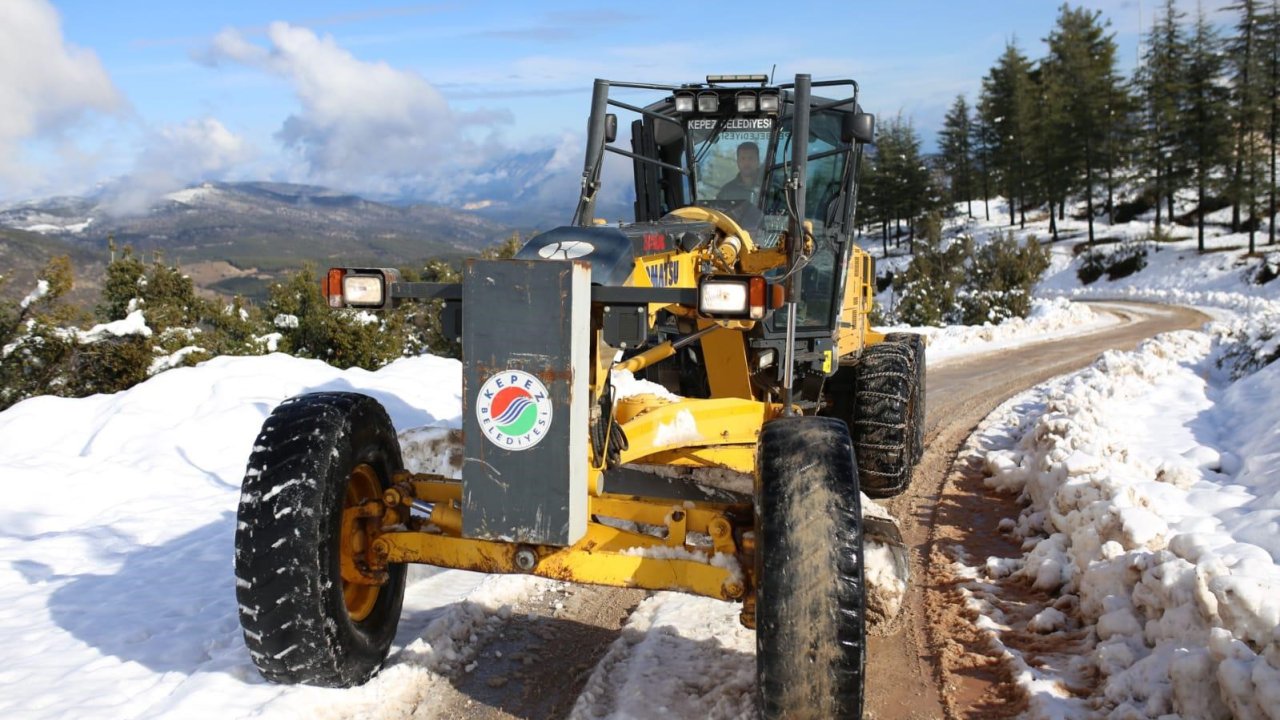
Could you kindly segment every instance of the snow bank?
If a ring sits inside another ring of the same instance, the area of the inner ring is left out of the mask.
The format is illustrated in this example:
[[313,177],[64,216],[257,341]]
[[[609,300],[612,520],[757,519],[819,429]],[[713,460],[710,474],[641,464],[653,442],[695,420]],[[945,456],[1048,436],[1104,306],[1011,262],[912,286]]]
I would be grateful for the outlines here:
[[755,632],[742,627],[739,618],[740,606],[711,599],[661,591],[641,602],[629,617],[620,636],[597,665],[569,716],[573,720],[604,718],[717,718],[734,719],[755,717]]
[[[1088,370],[1053,381],[1006,403],[984,423],[970,443],[969,452],[985,452],[989,488],[1018,494],[1026,509],[1000,527],[1024,545],[1022,558],[961,558],[959,569],[969,607],[980,613],[979,625],[1028,697],[1028,717],[1199,718],[1280,718],[1280,468],[1280,362],[1236,382],[1217,366],[1227,329],[1217,326],[1214,334],[1186,331],[1159,336],[1132,353],[1108,352]],[[1000,588],[1003,582],[1030,589],[1038,599],[1027,609]],[[1042,639],[1028,643],[1028,632]]]
[[1033,299],[1031,313],[1025,318],[1011,318],[997,325],[928,327],[896,326],[879,329],[884,332],[911,332],[923,334],[926,338],[929,364],[939,364],[1002,349],[1078,335],[1120,323],[1120,319],[1109,313],[1100,313],[1081,303],[1071,302],[1064,298]]
[[[334,690],[268,685],[252,667],[237,620],[232,560],[235,517],[245,463],[264,418],[284,398],[307,391],[352,390],[372,394],[384,404],[397,428],[458,423],[461,366],[456,361],[427,357],[400,360],[374,373],[356,369],[341,371],[319,362],[277,355],[215,359],[194,367],[169,370],[125,392],[76,399],[37,396],[0,413],[0,474],[6,497],[0,508],[0,654],[6,661],[0,676],[0,717],[47,718],[330,716],[357,696]],[[397,644],[408,653],[402,663],[416,667],[424,656],[466,652],[453,631],[485,622],[512,594],[501,587],[479,588],[485,576],[414,567]],[[380,683],[367,691],[389,693],[394,685]],[[443,617],[419,644],[410,644]],[[468,609],[451,609],[464,597]]]

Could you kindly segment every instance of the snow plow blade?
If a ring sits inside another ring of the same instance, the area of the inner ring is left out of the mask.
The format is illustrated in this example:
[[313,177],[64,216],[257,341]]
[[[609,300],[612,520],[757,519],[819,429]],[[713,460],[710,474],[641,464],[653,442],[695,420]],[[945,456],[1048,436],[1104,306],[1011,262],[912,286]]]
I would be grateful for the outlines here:
[[909,554],[897,521],[877,503],[863,495],[862,502],[863,543],[864,551],[864,575],[866,586],[866,620],[869,631],[885,626],[898,616],[904,602],[909,581]]

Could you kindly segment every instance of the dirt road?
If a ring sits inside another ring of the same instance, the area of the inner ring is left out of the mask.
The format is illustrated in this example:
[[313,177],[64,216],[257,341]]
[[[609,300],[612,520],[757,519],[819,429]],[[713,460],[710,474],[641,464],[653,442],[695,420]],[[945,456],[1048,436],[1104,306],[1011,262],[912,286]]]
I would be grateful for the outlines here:
[[[1005,553],[994,527],[999,518],[1018,510],[995,505],[988,495],[971,492],[978,479],[953,466],[953,457],[978,423],[1003,401],[1026,388],[1089,364],[1105,349],[1129,349],[1156,333],[1201,325],[1208,318],[1192,310],[1134,303],[1099,303],[1095,309],[1115,313],[1127,322],[1089,335],[1011,349],[929,369],[926,430],[927,449],[909,492],[886,503],[901,522],[906,543],[912,548],[912,587],[904,613],[885,634],[871,638],[868,648],[867,717],[880,720],[997,717],[1017,712],[1016,701],[1006,695],[1003,677],[977,654],[969,654],[968,626],[950,595],[945,559],[938,547],[959,542],[976,552]],[[410,714],[416,718],[563,718],[581,691],[594,664],[620,634],[627,617],[644,595],[642,591],[564,586],[564,601],[527,603],[480,643],[480,656],[490,658],[473,672],[459,673]]]
[[959,543],[976,552],[1000,553],[996,524],[1001,517],[1017,515],[1018,507],[1001,507],[1005,500],[971,492],[976,481],[970,468],[953,467],[954,456],[980,421],[1010,396],[1051,378],[1086,366],[1107,349],[1131,349],[1144,339],[1165,331],[1197,327],[1208,320],[1202,313],[1182,308],[1126,302],[1095,304],[1095,310],[1116,313],[1128,322],[1091,335],[1013,349],[929,369],[927,394],[926,451],[909,492],[886,503],[902,524],[905,541],[913,548],[911,589],[905,611],[889,635],[869,639],[866,717],[881,720],[932,720],[937,718],[998,717],[1017,712],[1016,700],[1004,695],[998,670],[963,656],[969,645],[969,629],[953,600],[941,545]]

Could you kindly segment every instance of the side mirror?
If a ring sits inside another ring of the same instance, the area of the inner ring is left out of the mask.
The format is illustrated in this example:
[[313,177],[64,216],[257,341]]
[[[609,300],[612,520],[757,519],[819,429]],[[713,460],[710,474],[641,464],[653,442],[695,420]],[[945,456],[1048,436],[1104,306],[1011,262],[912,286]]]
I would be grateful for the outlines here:
[[844,114],[842,119],[841,136],[842,142],[850,144],[854,142],[870,144],[874,143],[875,115],[868,113],[851,113]]
[[617,138],[618,122],[617,114],[611,113],[606,114],[605,131],[605,144],[614,142]]

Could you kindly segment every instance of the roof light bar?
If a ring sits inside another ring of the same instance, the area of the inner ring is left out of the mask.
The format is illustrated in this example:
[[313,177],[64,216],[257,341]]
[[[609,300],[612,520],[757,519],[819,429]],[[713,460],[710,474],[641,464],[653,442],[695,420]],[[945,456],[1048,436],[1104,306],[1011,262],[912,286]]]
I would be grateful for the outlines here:
[[736,83],[758,83],[762,85],[767,84],[769,79],[767,74],[721,74],[709,75],[706,76],[707,83],[711,85],[717,84]]

